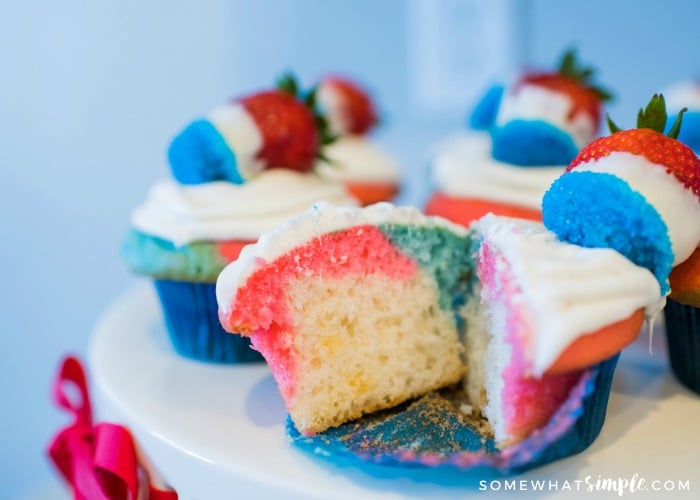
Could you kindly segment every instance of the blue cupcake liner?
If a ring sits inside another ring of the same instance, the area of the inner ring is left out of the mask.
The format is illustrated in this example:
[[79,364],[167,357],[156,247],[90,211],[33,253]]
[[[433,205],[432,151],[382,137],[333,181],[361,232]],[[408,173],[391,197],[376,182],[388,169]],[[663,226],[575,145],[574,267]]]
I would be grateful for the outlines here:
[[261,354],[252,349],[248,338],[226,332],[220,325],[214,283],[201,283],[165,280],[155,280],[154,283],[160,299],[169,336],[176,351],[182,356],[200,361],[219,363],[236,363],[263,362]]
[[584,371],[566,400],[546,424],[521,442],[498,451],[492,439],[484,438],[479,432],[459,418],[455,409],[435,413],[435,398],[443,397],[433,394],[408,404],[354,421],[312,436],[301,435],[291,420],[287,418],[287,433],[294,444],[305,450],[329,459],[343,460],[348,459],[395,467],[443,467],[464,470],[480,467],[491,468],[503,473],[519,473],[583,451],[595,441],[604,423],[614,372],[619,355]]
[[696,393],[700,394],[700,308],[680,303],[669,298],[664,309],[666,333],[669,359],[672,370],[678,380],[685,386]]

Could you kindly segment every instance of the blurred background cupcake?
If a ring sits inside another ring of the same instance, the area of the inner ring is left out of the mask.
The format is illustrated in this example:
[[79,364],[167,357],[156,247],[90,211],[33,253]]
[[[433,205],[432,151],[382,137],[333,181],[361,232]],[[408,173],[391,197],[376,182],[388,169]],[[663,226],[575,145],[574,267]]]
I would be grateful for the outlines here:
[[214,284],[220,271],[236,258],[246,244],[256,241],[260,233],[307,209],[317,200],[328,200],[340,204],[357,204],[339,181],[325,179],[311,170],[327,137],[324,120],[318,115],[309,96],[302,96],[294,80],[288,76],[280,81],[279,88],[260,92],[237,99],[216,108],[205,117],[191,122],[172,141],[168,153],[173,179],[158,182],[152,187],[146,200],[132,213],[131,226],[123,250],[124,258],[133,271],[153,278],[161,302],[168,333],[177,352],[184,356],[202,361],[229,363],[263,360],[244,338],[224,332],[219,323]]
[[396,160],[370,139],[369,135],[379,123],[378,111],[368,91],[353,80],[343,76],[334,75],[322,78],[318,85],[317,100],[321,110],[327,118],[330,130],[336,139],[324,150],[324,160],[319,166],[319,171],[324,175],[340,179],[351,193],[364,205],[391,200],[398,194],[400,185],[400,170]]
[[527,71],[512,84],[506,87],[495,85],[488,90],[475,107],[469,119],[470,131],[464,132],[446,142],[438,151],[433,161],[433,176],[437,191],[428,199],[426,213],[441,215],[464,225],[490,212],[500,215],[541,220],[540,204],[542,196],[553,180],[559,176],[581,148],[592,140],[598,134],[603,103],[610,98],[609,94],[593,84],[594,69],[580,65],[574,51],[568,51],[563,55],[557,71],[541,72]]
[[670,275],[671,293],[667,301],[664,311],[669,357],[672,369],[679,381],[696,393],[700,393],[700,259],[697,249],[693,255],[674,269]]
[[[669,278],[671,290],[664,312],[669,358],[672,370],[680,382],[696,393],[700,393],[700,316],[697,311],[700,304],[700,251],[696,249],[687,259],[672,270]],[[690,147],[697,155],[700,151],[700,82],[695,78],[674,83],[666,88],[663,93],[669,113],[668,130],[673,124],[673,117],[683,109],[682,124],[677,138]]]

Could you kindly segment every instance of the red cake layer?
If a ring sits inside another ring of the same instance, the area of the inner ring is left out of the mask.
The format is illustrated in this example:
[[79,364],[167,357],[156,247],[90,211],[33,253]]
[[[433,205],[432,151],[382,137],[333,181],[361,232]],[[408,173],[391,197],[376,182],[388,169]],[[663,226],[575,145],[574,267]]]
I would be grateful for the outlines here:
[[293,397],[295,375],[294,356],[292,352],[294,329],[293,313],[287,299],[287,286],[299,279],[317,277],[326,281],[340,279],[350,274],[381,275],[391,280],[406,280],[414,276],[418,269],[417,264],[394,247],[377,227],[370,225],[363,225],[317,237],[259,268],[236,293],[235,303],[228,316],[221,315],[221,321],[225,328],[250,336],[253,347],[261,352],[275,375],[281,393],[287,401]]
[[518,296],[522,293],[510,272],[510,264],[489,246],[485,241],[480,250],[480,258],[477,271],[489,301],[497,301],[505,304],[506,316],[506,323],[505,341],[511,346],[510,361],[502,375],[504,383],[501,392],[501,410],[507,434],[513,439],[521,439],[546,423],[563,402],[581,375],[580,371],[557,375],[547,375],[537,378],[528,375],[529,367],[524,353],[531,350],[533,339],[532,331],[533,319],[530,315],[530,311]]

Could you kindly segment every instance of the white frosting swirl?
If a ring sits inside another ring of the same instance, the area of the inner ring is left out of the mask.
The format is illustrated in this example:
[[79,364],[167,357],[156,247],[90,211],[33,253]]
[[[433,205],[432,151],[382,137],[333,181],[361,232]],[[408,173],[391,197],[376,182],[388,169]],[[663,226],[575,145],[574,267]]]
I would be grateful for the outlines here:
[[515,281],[517,297],[509,297],[508,301],[526,304],[530,323],[528,330],[532,334],[529,355],[535,377],[544,373],[569,345],[581,336],[627,318],[637,309],[644,308],[648,316],[654,316],[664,304],[658,282],[650,271],[633,263],[616,251],[608,248],[586,248],[561,241],[540,223],[516,219],[488,215],[473,225],[483,236],[485,242],[509,263],[511,275]]
[[450,196],[479,198],[517,205],[540,210],[542,197],[553,181],[563,173],[565,166],[529,167],[520,167],[494,160],[491,154],[491,139],[487,133],[475,133],[471,132],[459,135],[446,142],[440,149],[434,160],[433,167],[434,180],[441,191]]
[[667,90],[663,92],[666,104],[668,110],[677,111],[685,107],[691,110],[700,110],[700,84],[695,81],[683,81],[670,86]]
[[632,189],[640,193],[658,212],[666,224],[675,259],[674,266],[686,260],[700,244],[700,226],[697,222],[700,218],[700,200],[673,175],[667,172],[665,166],[654,164],[644,157],[625,152],[614,152],[604,157],[578,165],[574,171],[586,171],[607,173],[612,174],[626,181]]
[[399,168],[394,159],[379,148],[365,137],[356,136],[344,136],[324,148],[324,154],[334,163],[330,165],[324,162],[319,162],[318,169],[325,177],[336,178],[345,181],[361,181],[374,182],[397,183],[399,178]]
[[551,90],[541,86],[524,84],[506,93],[501,101],[496,120],[496,124],[501,126],[510,121],[518,119],[529,120],[542,120],[570,134],[579,149],[590,142],[596,136],[596,128],[592,118],[586,113],[580,112],[570,117],[573,106],[571,99],[565,94]]
[[159,182],[152,187],[146,201],[133,212],[131,222],[135,229],[170,241],[178,247],[196,241],[254,240],[261,234],[309,208],[316,201],[325,200],[341,205],[357,205],[356,200],[348,195],[342,184],[323,179],[313,173],[302,173],[287,169],[278,168],[266,170],[257,175],[254,180],[240,185],[222,181],[193,185],[181,185],[171,180]]

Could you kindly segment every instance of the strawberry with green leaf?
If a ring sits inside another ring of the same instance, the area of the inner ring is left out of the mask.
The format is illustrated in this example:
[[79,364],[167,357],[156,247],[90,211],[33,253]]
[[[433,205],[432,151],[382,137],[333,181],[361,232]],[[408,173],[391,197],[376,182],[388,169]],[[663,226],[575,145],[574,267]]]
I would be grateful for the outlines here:
[[689,147],[677,140],[685,110],[681,110],[665,135],[667,116],[663,95],[654,95],[648,105],[638,112],[637,129],[623,130],[608,118],[611,135],[597,139],[582,149],[569,166],[565,174],[555,181],[543,197],[543,223],[562,239],[587,247],[605,247],[617,250],[639,265],[648,268],[658,279],[663,293],[669,290],[668,277],[672,267],[684,261],[693,253],[700,242],[700,160]]
[[697,196],[700,196],[700,177],[698,173],[698,159],[691,149],[677,140],[681,128],[683,115],[686,109],[681,110],[666,134],[667,114],[663,96],[655,94],[645,109],[639,109],[637,120],[637,128],[628,130],[621,129],[607,116],[607,122],[612,135],[597,139],[583,149],[567,168],[569,171],[584,163],[598,160],[615,152],[624,152],[644,157],[651,162],[664,168]]
[[579,63],[573,50],[569,50],[564,54],[557,70],[553,72],[530,72],[523,75],[501,99],[494,126],[491,130],[494,158],[503,162],[521,166],[554,166],[567,165],[576,155],[580,149],[594,138],[599,128],[603,103],[611,98],[611,93],[593,84],[594,70]]

